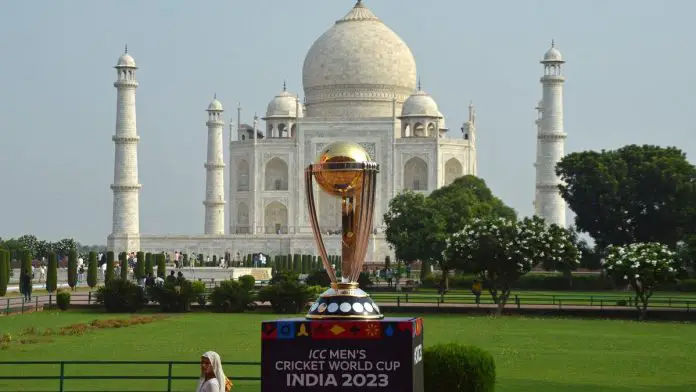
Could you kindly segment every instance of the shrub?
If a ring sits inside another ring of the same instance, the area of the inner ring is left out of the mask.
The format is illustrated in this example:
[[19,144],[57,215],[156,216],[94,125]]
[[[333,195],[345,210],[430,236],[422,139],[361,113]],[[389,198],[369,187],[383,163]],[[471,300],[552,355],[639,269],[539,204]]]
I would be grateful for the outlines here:
[[241,277],[239,281],[228,280],[221,282],[220,286],[215,287],[209,297],[214,310],[220,312],[243,312],[253,301],[253,297],[248,286],[244,285]]
[[676,288],[678,291],[687,292],[696,292],[696,279],[681,279],[677,284]]
[[143,308],[146,302],[144,292],[141,288],[129,281],[120,279],[111,279],[103,286],[97,290],[96,298],[96,302],[104,305],[108,312],[134,312]]
[[166,272],[165,259],[165,255],[163,254],[158,254],[156,255],[157,265],[157,276],[163,279],[165,278]]
[[68,253],[68,284],[73,291],[77,283],[77,253],[75,249],[70,249]]
[[67,310],[68,307],[70,303],[70,299],[71,297],[70,292],[66,291],[59,291],[56,296],[56,301],[58,308],[64,311]]
[[7,266],[8,262],[6,254],[8,253],[4,249],[0,249],[0,296],[4,296],[7,291],[7,287],[9,279],[9,275]]
[[146,277],[145,264],[145,259],[144,252],[140,251],[139,253],[138,251],[136,256],[137,260],[135,269],[134,274],[136,278],[137,279],[141,279]]
[[57,290],[57,257],[55,252],[51,251],[48,255],[48,264],[46,280],[46,287],[47,291],[51,293]]
[[97,254],[93,250],[89,252],[88,260],[87,283],[90,288],[96,287],[97,283]]
[[121,252],[119,254],[120,276],[121,280],[128,280],[128,269],[129,269],[127,257],[128,257],[126,252]]
[[204,286],[198,285],[193,285],[191,281],[185,279],[168,281],[161,285],[153,286],[148,289],[148,296],[160,304],[162,312],[183,312],[190,311],[190,306],[193,301],[197,301],[204,291]]
[[108,251],[107,254],[106,264],[105,277],[104,276],[105,283],[107,283],[115,278],[114,273],[114,252],[112,251]]
[[254,289],[255,285],[255,278],[251,275],[243,275],[238,278],[239,283],[246,289],[250,291]]
[[[24,294],[28,292],[30,294],[32,290],[32,272],[31,274],[32,268],[31,264],[32,254],[27,250],[21,251],[21,258],[20,283],[19,288],[21,293]],[[28,274],[29,278],[28,282],[22,282],[22,274]]]
[[145,273],[148,277],[151,273],[154,277],[154,271],[152,258],[152,254],[148,252],[148,253],[145,254]]
[[192,284],[192,288],[194,291],[199,293],[196,299],[196,300],[199,305],[199,306],[203,307],[207,304],[207,299],[205,293],[205,284],[201,281],[193,281]]
[[494,392],[496,374],[494,360],[491,354],[475,346],[466,346],[454,343],[437,345],[426,349],[423,356],[424,366],[424,381],[425,391],[472,392]]
[[310,286],[300,283],[295,280],[285,280],[262,288],[259,292],[258,297],[260,301],[267,301],[271,303],[272,308],[275,313],[299,313],[304,309],[309,301],[314,300],[321,290],[321,287],[315,286]]
[[325,287],[329,287],[331,282],[327,272],[323,269],[319,269],[309,274],[305,281],[305,283],[308,285]]

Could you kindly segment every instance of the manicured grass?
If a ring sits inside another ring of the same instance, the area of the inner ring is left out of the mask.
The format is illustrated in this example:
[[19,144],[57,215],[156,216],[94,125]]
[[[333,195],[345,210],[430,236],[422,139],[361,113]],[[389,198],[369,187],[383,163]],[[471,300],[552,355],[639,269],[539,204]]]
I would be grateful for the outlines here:
[[[679,323],[513,317],[494,318],[482,316],[424,315],[426,346],[436,343],[453,341],[480,346],[494,354],[498,373],[497,392],[544,391],[675,392],[696,390],[696,324]],[[166,319],[148,324],[116,329],[91,330],[80,336],[52,335],[37,343],[30,344],[12,343],[0,353],[0,360],[186,360],[197,361],[201,353],[211,349],[219,352],[225,361],[260,361],[260,321],[281,316],[261,313],[238,314],[190,313],[181,315],[171,315]],[[78,322],[129,316],[87,312],[68,311],[64,312],[42,312],[0,318],[0,333],[9,332],[16,341],[24,329],[33,326],[41,330],[48,327],[55,328]],[[67,380],[67,390],[166,390],[165,381],[98,382]],[[74,365],[67,368],[68,374],[149,374],[166,375],[166,366],[156,367],[134,366],[118,368]],[[11,382],[2,380],[0,384],[0,391],[31,390],[55,390],[58,382]],[[0,366],[0,375],[57,374],[57,368],[45,366],[26,368]],[[235,376],[258,374],[258,367],[246,368],[232,367],[227,370],[233,380]],[[175,367],[175,375],[197,375],[197,365]],[[174,390],[189,391],[195,389],[195,381],[175,381]],[[260,391],[259,383],[238,382],[236,391]]]

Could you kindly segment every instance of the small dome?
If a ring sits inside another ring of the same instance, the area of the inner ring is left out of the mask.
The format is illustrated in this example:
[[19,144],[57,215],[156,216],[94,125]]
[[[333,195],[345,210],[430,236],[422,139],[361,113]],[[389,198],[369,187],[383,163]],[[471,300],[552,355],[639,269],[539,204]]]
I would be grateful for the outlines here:
[[215,98],[214,98],[212,102],[209,105],[207,110],[210,111],[222,111],[224,110],[222,105],[220,101]]
[[419,90],[407,98],[403,105],[401,117],[414,116],[437,117],[443,117],[440,113],[437,105],[433,98],[428,94],[421,90]]
[[136,64],[133,58],[130,54],[126,53],[124,53],[124,54],[120,56],[117,63],[117,67],[136,67]]
[[296,111],[299,107],[299,113],[298,117],[303,117],[303,106],[300,102],[298,106],[296,96],[289,92],[283,90],[270,101],[267,107],[266,118],[283,117],[296,117]]
[[552,44],[551,48],[544,54],[544,58],[542,62],[564,62],[561,55],[560,51],[556,49],[554,44]]

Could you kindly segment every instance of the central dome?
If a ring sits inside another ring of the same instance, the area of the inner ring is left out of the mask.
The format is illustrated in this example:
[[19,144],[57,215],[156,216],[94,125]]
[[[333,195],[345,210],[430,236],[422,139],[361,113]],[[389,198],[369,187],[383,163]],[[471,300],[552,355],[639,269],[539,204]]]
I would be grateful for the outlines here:
[[416,84],[416,67],[414,58],[410,50],[401,38],[376,17],[371,11],[359,1],[354,8],[314,42],[305,59],[303,69],[303,80],[304,90],[307,101],[306,117],[338,117],[351,118],[374,117],[392,117],[392,99],[397,98],[397,114],[401,112],[401,104],[414,91]]

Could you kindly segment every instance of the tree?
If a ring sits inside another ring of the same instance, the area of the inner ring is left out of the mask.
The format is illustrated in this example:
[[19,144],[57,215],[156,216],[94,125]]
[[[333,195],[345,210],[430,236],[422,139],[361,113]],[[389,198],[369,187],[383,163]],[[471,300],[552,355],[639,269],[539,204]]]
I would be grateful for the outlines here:
[[51,251],[48,255],[48,262],[46,280],[46,290],[50,293],[56,292],[57,286],[57,256],[55,252]]
[[114,252],[112,251],[107,251],[106,256],[107,256],[106,263],[106,267],[104,279],[105,284],[114,279],[115,278],[114,273]]
[[[29,250],[23,249],[20,255],[21,259],[20,270],[20,283],[19,287],[22,294],[28,293],[30,294],[32,290],[32,278],[33,280],[32,271],[32,255]],[[23,283],[21,276],[25,274],[29,276],[28,282]]]
[[[566,229],[562,228],[555,224],[552,224],[546,228],[546,235],[537,236],[547,241],[538,244],[544,255],[552,255],[557,257],[542,257],[540,261],[543,269],[547,271],[556,271],[561,272],[568,281],[569,287],[572,287],[572,272],[579,266],[582,256],[577,246],[577,237],[575,233]],[[531,219],[542,221],[538,216]],[[539,226],[535,224],[536,229]]]
[[622,245],[640,242],[659,242],[673,247],[688,234],[696,233],[696,168],[686,160],[685,154],[677,148],[669,147],[627,145],[617,150],[596,152],[590,151],[569,154],[560,161],[555,170],[565,184],[559,186],[561,194],[576,215],[575,222],[578,229],[591,235],[602,250],[609,245]]
[[9,262],[8,256],[9,252],[3,249],[0,249],[0,297],[6,295],[8,282],[9,280],[9,275],[7,265]]
[[74,248],[69,250],[68,255],[68,284],[73,291],[77,283],[77,253]]
[[[535,264],[540,263],[547,265],[559,265],[563,263],[579,263],[579,254],[576,249],[567,249],[569,241],[550,227],[546,226],[541,217],[526,218],[519,222],[502,218],[490,218],[474,219],[461,230],[448,238],[446,252],[446,257],[459,267],[479,275],[497,306],[496,315],[501,314],[508,299],[513,283],[530,271]],[[562,260],[571,257],[576,259]]]
[[120,271],[120,279],[124,280],[124,281],[128,280],[128,268],[127,253],[125,252],[120,252],[118,257],[119,261]]
[[397,195],[390,203],[388,212],[384,216],[387,241],[394,247],[397,258],[410,262],[416,259],[439,264],[442,273],[441,289],[448,290],[448,272],[454,268],[453,262],[445,257],[446,240],[450,234],[459,231],[474,218],[499,217],[513,220],[517,218],[515,211],[493,195],[483,180],[471,175],[457,178],[452,184],[433,191],[427,198],[419,194],[408,192]]
[[157,265],[157,276],[163,279],[165,278],[166,274],[165,255],[162,253],[156,255]]
[[88,262],[87,282],[88,286],[93,289],[97,284],[97,253],[94,251],[89,251]]
[[147,252],[145,255],[145,268],[146,276],[149,276],[151,273],[154,277],[154,269],[153,265],[154,265],[153,259],[153,255],[151,253]]
[[144,252],[140,251],[141,252],[137,252],[136,256],[137,260],[136,265],[134,272],[136,279],[142,279],[146,276],[145,269],[145,256]]
[[639,313],[639,319],[644,320],[647,314],[647,308],[649,300],[658,284],[672,281],[677,277],[679,267],[675,252],[671,251],[666,245],[658,243],[636,243],[623,246],[611,246],[607,248],[608,253],[604,265],[605,271],[618,282],[629,283],[635,292],[635,305]]
[[23,249],[27,250],[33,255],[37,255],[37,257],[40,257],[37,251],[39,247],[39,241],[36,236],[29,234],[25,234],[25,235],[18,237],[17,240],[21,245]]

